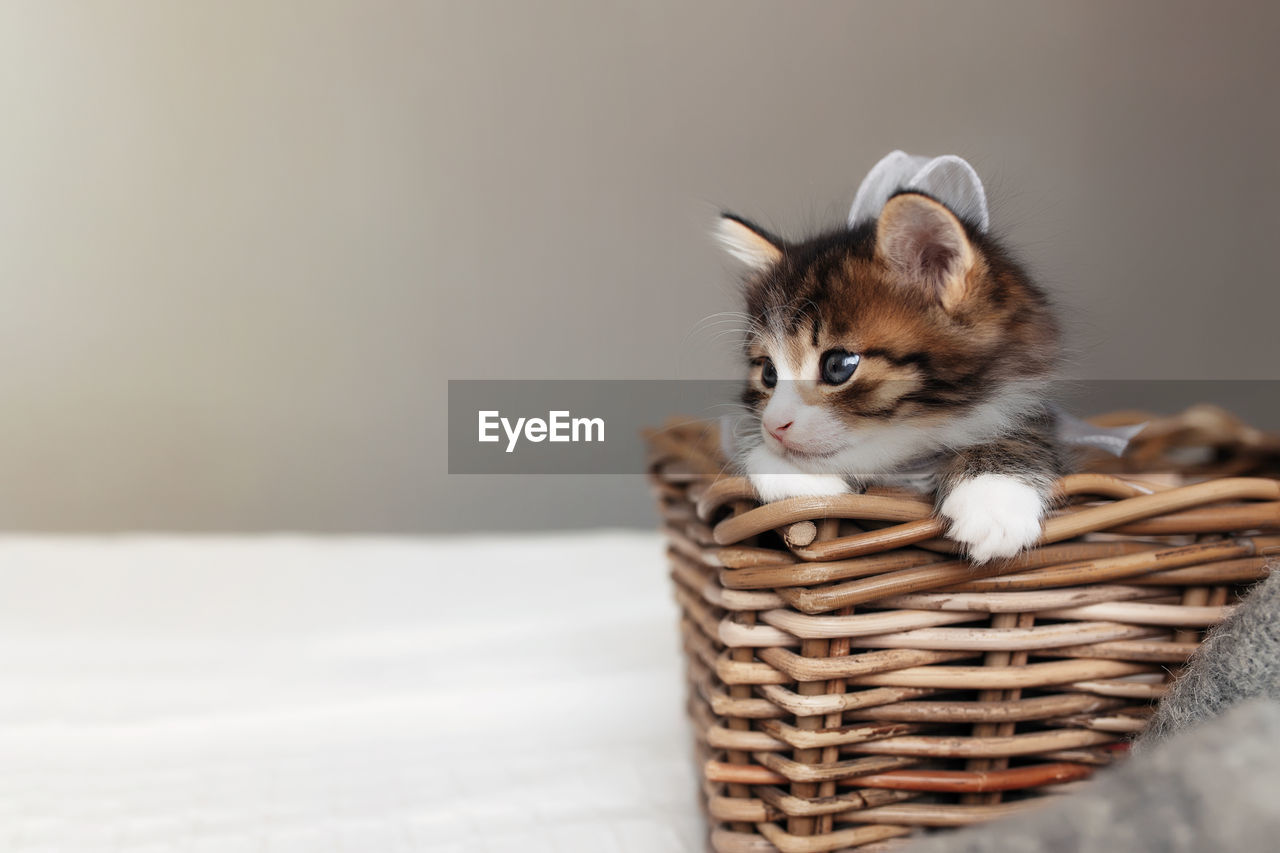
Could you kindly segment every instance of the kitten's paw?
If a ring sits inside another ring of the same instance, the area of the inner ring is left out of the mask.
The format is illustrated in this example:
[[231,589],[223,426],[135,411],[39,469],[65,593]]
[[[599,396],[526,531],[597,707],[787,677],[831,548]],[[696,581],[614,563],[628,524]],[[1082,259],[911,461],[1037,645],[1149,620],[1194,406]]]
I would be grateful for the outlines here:
[[759,496],[762,503],[768,503],[792,497],[825,497],[851,493],[851,487],[843,478],[835,475],[818,475],[802,473],[766,473],[749,475],[749,480]]
[[975,563],[984,563],[993,559],[1013,556],[1038,541],[1042,531],[1041,523],[1046,509],[1045,501],[1035,488],[1014,477],[998,474],[983,474],[962,482],[954,488],[939,508],[939,513],[951,522],[948,532],[950,537],[964,545],[966,552]]
[[792,497],[826,497],[849,493],[851,489],[850,485],[843,477],[832,474],[812,474],[799,470],[790,462],[775,455],[763,446],[757,446],[744,456],[742,468],[763,504]]

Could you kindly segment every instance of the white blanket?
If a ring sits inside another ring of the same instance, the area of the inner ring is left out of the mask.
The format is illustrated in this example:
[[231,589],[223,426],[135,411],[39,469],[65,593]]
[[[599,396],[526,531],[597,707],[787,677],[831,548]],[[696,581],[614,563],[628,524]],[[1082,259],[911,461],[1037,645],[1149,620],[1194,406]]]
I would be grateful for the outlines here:
[[359,851],[576,851],[646,853],[703,849],[683,702],[676,625],[659,538],[648,534],[594,534],[416,539],[285,537],[239,538],[8,538],[0,541],[0,851]]

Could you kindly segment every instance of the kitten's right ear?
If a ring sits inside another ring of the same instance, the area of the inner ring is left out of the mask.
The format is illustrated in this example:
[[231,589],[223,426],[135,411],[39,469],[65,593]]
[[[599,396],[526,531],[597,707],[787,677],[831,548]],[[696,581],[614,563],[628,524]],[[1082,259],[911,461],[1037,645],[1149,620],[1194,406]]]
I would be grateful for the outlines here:
[[722,213],[715,231],[716,238],[729,253],[755,271],[762,271],[771,267],[782,259],[782,241],[765,230],[742,218],[730,213]]

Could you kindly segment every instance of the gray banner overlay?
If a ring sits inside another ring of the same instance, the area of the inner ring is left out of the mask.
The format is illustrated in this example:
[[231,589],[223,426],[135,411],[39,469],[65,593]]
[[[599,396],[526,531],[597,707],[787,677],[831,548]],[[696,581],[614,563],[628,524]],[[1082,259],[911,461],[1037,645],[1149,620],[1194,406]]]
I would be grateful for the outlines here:
[[[715,420],[743,412],[738,402],[743,380],[452,380],[448,384],[448,470],[450,474],[643,474],[645,469],[642,430],[659,427],[677,415],[689,420]],[[1280,431],[1280,380],[1082,380],[1057,382],[1045,389],[1049,397],[1066,411],[1082,418],[1117,410],[1141,410],[1157,415],[1173,414],[1199,402],[1222,406],[1257,428]]]

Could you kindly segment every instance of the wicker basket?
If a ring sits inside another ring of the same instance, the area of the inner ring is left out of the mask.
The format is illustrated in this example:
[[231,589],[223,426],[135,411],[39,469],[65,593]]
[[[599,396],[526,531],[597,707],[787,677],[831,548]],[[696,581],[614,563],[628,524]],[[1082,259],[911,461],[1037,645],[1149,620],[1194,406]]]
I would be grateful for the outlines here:
[[[1119,756],[1208,628],[1222,619],[1245,588],[1265,575],[1265,554],[1280,548],[1280,442],[1204,405],[1172,418],[1152,420],[1121,461],[1092,460],[1086,472],[1062,479],[1063,507],[1047,522],[1042,545],[1011,561],[976,567],[958,559],[929,503],[917,496],[881,491],[831,498],[796,498],[760,507],[743,479],[723,476],[715,427],[704,423],[672,424],[647,436],[686,650],[689,694],[713,849],[726,853],[894,850],[922,827],[957,827],[1019,812],[1074,786]],[[1096,422],[1134,422],[1141,414],[1120,414]]]

